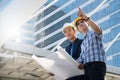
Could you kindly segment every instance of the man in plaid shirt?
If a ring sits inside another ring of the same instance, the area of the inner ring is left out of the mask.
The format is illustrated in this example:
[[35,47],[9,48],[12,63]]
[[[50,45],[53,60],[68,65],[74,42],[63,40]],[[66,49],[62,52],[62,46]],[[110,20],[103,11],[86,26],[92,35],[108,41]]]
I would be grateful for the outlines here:
[[[84,39],[81,45],[81,53],[78,59],[76,60],[80,63],[78,67],[79,69],[83,69],[84,67],[85,71],[85,80],[104,80],[105,75],[106,71],[105,57],[105,53],[102,42],[102,31],[98,25],[93,22],[90,18],[86,16],[84,12],[79,8],[77,9],[79,9],[79,13],[78,14],[79,18],[77,18],[74,22],[74,24],[78,31],[82,33],[84,35]],[[89,29],[90,28],[92,29]]]

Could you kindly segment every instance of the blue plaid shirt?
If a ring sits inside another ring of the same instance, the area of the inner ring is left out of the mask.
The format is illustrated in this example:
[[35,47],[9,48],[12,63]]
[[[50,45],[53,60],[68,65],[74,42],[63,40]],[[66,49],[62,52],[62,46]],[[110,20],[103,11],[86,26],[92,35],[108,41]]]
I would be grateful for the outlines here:
[[89,62],[98,61],[100,61],[105,62],[106,58],[105,57],[105,53],[104,48],[102,42],[102,34],[99,35],[94,32],[93,30],[89,30],[84,38],[84,39],[81,45],[81,53],[78,59],[79,62],[83,64],[85,64]]

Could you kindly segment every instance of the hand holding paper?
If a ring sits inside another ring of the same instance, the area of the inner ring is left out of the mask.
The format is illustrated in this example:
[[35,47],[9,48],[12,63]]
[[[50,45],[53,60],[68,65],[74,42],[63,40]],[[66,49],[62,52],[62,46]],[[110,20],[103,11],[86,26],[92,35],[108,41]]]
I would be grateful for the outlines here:
[[48,56],[45,58],[39,58],[34,55],[32,56],[33,58],[34,59],[42,66],[49,72],[55,74],[55,76],[58,76],[64,79],[65,79],[75,76],[84,74],[84,71],[83,70],[79,70],[78,67],[79,64],[72,58],[68,55],[66,51],[63,50],[65,49],[59,48],[58,52],[54,52],[52,53],[50,52]]

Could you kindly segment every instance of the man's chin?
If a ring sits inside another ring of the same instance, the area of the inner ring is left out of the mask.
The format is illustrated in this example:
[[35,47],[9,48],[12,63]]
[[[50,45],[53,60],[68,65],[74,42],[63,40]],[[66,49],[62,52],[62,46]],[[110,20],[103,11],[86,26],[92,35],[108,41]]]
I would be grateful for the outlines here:
[[73,38],[71,37],[67,38],[70,40]]

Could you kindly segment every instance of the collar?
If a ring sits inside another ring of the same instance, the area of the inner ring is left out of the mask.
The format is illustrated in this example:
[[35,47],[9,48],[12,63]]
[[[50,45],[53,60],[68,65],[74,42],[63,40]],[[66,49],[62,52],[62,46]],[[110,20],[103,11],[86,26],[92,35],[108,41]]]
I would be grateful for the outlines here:
[[75,44],[78,40],[78,38],[76,38],[74,42],[70,42],[70,45]]

